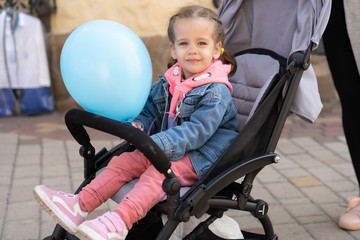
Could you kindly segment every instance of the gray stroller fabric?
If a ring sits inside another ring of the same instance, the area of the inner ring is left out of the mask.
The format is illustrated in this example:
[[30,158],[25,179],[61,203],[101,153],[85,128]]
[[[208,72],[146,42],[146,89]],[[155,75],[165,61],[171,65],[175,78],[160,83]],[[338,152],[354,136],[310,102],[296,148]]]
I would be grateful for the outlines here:
[[[296,51],[303,51],[307,49],[311,41],[315,43],[316,48],[324,31],[330,14],[331,0],[273,0],[269,1],[257,0],[239,0],[235,1],[227,0],[223,0],[218,12],[223,22],[226,35],[225,43],[226,49],[234,53],[245,49],[254,48],[265,48],[273,51],[286,58]],[[292,15],[297,15],[296,19]]]
[[271,57],[266,55],[250,54],[245,54],[236,57],[237,64],[239,69],[234,76],[229,79],[233,87],[233,94],[232,92],[233,101],[237,109],[238,132],[240,132],[251,117],[255,111],[259,103],[259,102],[271,81],[279,72],[280,66],[279,62]]
[[[251,48],[263,48],[271,50],[288,59],[294,52],[306,50],[312,41],[316,48],[325,29],[330,12],[331,2],[328,0],[276,0],[269,1],[255,0],[240,0],[236,1],[224,0],[219,9],[218,13],[223,22],[226,35],[226,39],[223,46],[234,54],[240,51]],[[299,86],[291,111],[309,122],[314,122],[321,111],[322,107],[315,74],[311,66],[304,74]]]

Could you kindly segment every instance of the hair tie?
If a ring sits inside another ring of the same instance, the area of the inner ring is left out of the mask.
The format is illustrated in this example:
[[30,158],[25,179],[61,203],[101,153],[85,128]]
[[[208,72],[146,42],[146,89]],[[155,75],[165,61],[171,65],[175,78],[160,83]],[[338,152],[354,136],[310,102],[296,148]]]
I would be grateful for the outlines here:
[[221,55],[224,53],[225,49],[223,48],[221,48]]

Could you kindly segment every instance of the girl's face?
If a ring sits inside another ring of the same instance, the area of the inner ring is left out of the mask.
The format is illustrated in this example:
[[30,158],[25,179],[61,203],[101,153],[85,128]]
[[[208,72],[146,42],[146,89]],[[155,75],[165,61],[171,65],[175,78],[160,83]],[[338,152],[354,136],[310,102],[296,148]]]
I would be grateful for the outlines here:
[[170,43],[171,56],[178,61],[182,68],[186,79],[206,69],[211,64],[213,60],[219,58],[222,45],[221,42],[215,42],[214,35],[215,25],[210,19],[199,17],[190,18],[178,19],[174,24],[174,29],[175,39],[174,43]]

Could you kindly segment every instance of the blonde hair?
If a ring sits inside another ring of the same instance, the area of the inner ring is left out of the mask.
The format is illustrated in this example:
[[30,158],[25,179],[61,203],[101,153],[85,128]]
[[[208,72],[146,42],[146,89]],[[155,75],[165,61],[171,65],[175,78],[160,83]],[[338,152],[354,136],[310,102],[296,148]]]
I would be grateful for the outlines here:
[[[221,19],[219,18],[217,14],[210,9],[200,6],[193,5],[191,6],[186,6],[182,8],[175,14],[170,18],[168,27],[167,31],[170,42],[174,44],[175,40],[174,25],[177,20],[186,18],[199,17],[205,18],[210,20],[214,22],[214,36],[215,42],[221,42],[222,46],[225,38],[225,34]],[[229,51],[225,50],[222,54],[220,58],[224,64],[231,64],[232,66],[231,73],[230,71],[229,76],[233,76],[235,74],[237,66],[235,60]],[[177,62],[176,60],[171,58],[170,63],[169,61],[168,67],[170,67]]]

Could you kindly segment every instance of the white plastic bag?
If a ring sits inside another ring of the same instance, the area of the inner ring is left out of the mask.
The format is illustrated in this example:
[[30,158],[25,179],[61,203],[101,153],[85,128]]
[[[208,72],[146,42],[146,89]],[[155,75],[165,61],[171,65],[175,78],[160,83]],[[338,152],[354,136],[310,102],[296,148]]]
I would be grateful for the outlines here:
[[[209,229],[216,235],[221,238],[228,239],[244,239],[239,226],[235,220],[224,214],[223,217],[216,220],[209,226]],[[181,240],[195,228],[198,224],[207,219],[210,216],[206,214],[198,219],[194,217],[189,220],[189,221],[184,223],[180,223],[169,240]],[[163,224],[165,224],[168,218],[164,215],[162,215]]]

